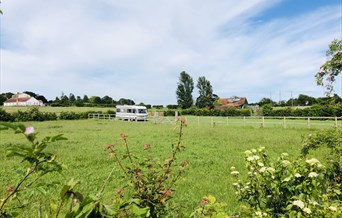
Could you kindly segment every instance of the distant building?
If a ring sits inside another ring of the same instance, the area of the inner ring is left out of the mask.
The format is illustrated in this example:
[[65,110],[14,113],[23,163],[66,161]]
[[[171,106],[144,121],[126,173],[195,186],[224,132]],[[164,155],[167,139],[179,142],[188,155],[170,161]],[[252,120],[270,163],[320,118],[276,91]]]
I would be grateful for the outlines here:
[[243,108],[247,106],[248,105],[248,101],[247,101],[246,97],[235,97],[231,98],[220,98],[219,97],[218,102],[220,105],[214,107],[217,109],[224,109],[226,107],[238,107]]
[[37,100],[36,98],[30,96],[30,95],[23,93],[18,93],[14,95],[9,99],[4,102],[4,106],[44,106],[44,104],[41,100]]

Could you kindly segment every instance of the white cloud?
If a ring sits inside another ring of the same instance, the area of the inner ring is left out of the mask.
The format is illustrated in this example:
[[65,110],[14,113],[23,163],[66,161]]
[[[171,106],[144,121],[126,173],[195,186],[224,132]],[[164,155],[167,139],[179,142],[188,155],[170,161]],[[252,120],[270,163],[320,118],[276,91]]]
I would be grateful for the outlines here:
[[1,38],[2,36],[1,92],[30,90],[44,95],[50,99],[60,95],[63,90],[64,94],[109,96],[118,99],[122,97],[153,104],[172,104],[176,102],[175,91],[180,71],[186,70],[196,82],[199,76],[206,76],[212,83],[215,93],[223,97],[235,95],[247,96],[252,102],[279,92],[300,94],[305,91],[310,95],[318,96],[322,94],[322,89],[314,84],[314,75],[324,60],[324,53],[330,41],[339,36],[339,10],[333,7],[327,7],[296,17],[271,20],[267,22],[254,22],[253,17],[276,4],[280,0],[268,1],[264,0],[254,1],[158,1],[154,0],[140,1],[116,1],[110,0],[94,1],[52,1],[34,0],[25,2],[19,1],[10,1],[2,3],[3,9]]

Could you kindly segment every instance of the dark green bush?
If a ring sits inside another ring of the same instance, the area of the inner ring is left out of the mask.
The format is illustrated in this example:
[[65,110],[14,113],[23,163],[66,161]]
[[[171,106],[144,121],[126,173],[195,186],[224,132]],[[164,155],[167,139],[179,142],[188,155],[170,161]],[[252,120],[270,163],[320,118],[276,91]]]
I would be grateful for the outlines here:
[[6,112],[4,109],[0,108],[0,121],[13,122],[15,119],[11,114]]

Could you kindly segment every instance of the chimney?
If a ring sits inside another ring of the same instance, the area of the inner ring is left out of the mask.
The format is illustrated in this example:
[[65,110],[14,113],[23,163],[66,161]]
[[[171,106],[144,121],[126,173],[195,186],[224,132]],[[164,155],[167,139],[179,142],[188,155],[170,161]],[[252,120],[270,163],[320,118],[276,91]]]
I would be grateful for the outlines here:
[[19,104],[19,92],[17,92],[16,99],[16,106],[20,105]]

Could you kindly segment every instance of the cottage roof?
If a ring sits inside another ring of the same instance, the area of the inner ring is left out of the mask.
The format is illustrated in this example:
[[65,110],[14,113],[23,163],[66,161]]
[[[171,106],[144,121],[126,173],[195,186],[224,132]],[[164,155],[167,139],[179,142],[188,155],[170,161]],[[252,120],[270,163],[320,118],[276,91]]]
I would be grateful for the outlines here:
[[241,106],[247,104],[248,104],[247,99],[244,97],[240,97],[242,98],[221,98],[217,101],[223,105],[221,106],[233,106],[231,107]]
[[23,98],[11,98],[5,101],[4,103],[8,103],[19,102],[26,102],[30,99],[32,98],[30,97],[27,97]]

